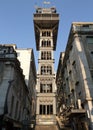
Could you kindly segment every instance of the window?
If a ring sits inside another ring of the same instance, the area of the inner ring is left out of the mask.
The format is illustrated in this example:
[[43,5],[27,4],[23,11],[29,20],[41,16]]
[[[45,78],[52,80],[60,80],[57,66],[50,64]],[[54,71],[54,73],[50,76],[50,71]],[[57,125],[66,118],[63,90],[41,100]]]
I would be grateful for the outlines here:
[[50,114],[53,114],[53,105],[50,105]]
[[11,117],[13,114],[14,102],[14,96],[12,96],[11,101],[10,114]]
[[42,40],[42,47],[46,47],[47,43],[47,41],[46,40]]
[[87,39],[87,43],[89,44],[93,44],[93,36],[88,36]]
[[40,105],[39,111],[40,115],[49,115],[53,114],[53,105]]
[[89,71],[91,72],[91,77],[93,81],[93,70]]
[[48,75],[52,74],[52,67],[50,66],[41,66],[41,75],[46,74],[44,75]]
[[45,47],[51,47],[51,42],[48,38],[48,40],[42,40],[41,44],[42,42],[42,45],[40,46]]
[[89,28],[89,25],[85,24],[86,25],[82,25],[84,26],[82,27]]
[[16,102],[15,111],[15,118],[17,118],[18,112],[18,101]]
[[52,59],[51,52],[52,51],[42,51],[41,54],[41,59],[44,60],[51,60]]
[[40,84],[40,92],[43,93],[52,93],[52,84]]
[[43,31],[42,34],[42,36],[46,36],[46,31]]
[[52,74],[52,67],[51,66],[47,66],[47,74]]
[[51,45],[51,41],[49,40],[47,40],[47,47],[50,47]]
[[74,60],[72,64],[73,65],[73,69],[74,73],[77,73],[77,69],[76,62]]
[[42,31],[42,36],[47,36],[47,37],[51,36],[51,32],[49,31]]
[[51,36],[51,35],[50,31],[47,31],[47,36]]
[[90,54],[92,61],[93,59],[93,51],[91,51]]
[[41,66],[41,75],[46,74],[46,66]]

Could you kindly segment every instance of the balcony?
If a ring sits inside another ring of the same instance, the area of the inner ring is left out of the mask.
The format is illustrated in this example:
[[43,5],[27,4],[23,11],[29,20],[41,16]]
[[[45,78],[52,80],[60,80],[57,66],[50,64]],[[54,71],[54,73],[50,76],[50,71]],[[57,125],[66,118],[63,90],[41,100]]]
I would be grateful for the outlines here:
[[86,110],[84,109],[71,109],[70,111],[66,113],[66,117],[72,118],[75,117],[84,116],[86,114]]
[[34,20],[59,20],[59,14],[34,14]]

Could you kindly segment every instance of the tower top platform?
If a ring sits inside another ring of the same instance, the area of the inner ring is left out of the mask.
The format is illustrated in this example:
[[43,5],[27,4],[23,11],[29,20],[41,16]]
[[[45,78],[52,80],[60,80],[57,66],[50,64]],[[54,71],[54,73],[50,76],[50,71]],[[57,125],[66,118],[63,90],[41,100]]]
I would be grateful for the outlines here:
[[36,8],[36,13],[38,13],[41,14],[39,13],[46,14],[44,13],[49,14],[56,13],[56,8],[54,7],[50,7],[52,8]]
[[36,49],[39,50],[39,46],[40,34],[40,30],[45,29],[43,30],[48,30],[48,29],[53,31],[53,42],[54,46],[53,44],[53,49],[56,50],[56,46],[57,36],[59,21],[59,14],[57,12],[55,7],[50,7],[52,8],[36,8],[36,13],[34,15],[34,19],[33,17],[34,23],[35,36],[36,42]]

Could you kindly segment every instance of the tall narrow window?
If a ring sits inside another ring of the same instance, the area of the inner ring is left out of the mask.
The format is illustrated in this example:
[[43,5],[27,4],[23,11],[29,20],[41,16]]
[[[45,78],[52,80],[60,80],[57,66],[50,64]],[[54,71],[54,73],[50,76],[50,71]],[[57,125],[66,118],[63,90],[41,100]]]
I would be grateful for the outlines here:
[[89,71],[91,72],[91,77],[93,81],[93,70]]
[[46,107],[47,106],[43,105],[43,114],[46,114]]
[[90,55],[93,62],[93,51],[92,52],[91,50]]
[[12,99],[11,103],[10,112],[10,116],[14,115],[13,114],[14,102],[14,96],[12,96],[11,101]]
[[42,105],[40,105],[40,108],[39,111],[40,109],[39,113],[42,114]]
[[46,31],[43,31],[42,34],[42,36],[46,36]]
[[51,47],[51,41],[49,40],[47,40],[47,47]]
[[53,105],[40,105],[39,110],[39,114],[42,115],[49,115],[53,114]]
[[51,35],[50,31],[47,31],[47,36],[50,36]]
[[47,114],[49,115],[50,114],[49,105],[47,105]]
[[15,118],[17,118],[18,112],[18,101],[16,102],[15,113]]
[[53,105],[50,105],[50,114],[53,114]]
[[51,52],[47,52],[47,60],[50,60],[51,58]]

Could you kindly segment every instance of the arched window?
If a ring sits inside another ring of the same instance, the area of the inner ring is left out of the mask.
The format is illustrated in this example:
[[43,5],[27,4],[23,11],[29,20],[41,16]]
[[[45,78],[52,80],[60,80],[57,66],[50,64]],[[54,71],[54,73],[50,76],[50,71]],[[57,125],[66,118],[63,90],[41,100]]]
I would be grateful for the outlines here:
[[47,36],[47,31],[43,31],[42,34],[42,36]]
[[50,60],[51,58],[51,52],[49,52],[51,51],[47,52],[47,60]]
[[50,36],[51,32],[50,34],[50,31],[47,31],[47,36]]
[[47,45],[47,41],[46,40],[42,40],[42,47],[46,47]]
[[47,40],[47,47],[51,47],[51,41],[49,40]]
[[44,47],[44,40],[42,40],[42,45],[40,46]]
[[51,32],[49,31],[42,31],[42,36],[49,36],[47,37],[51,36]]

